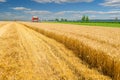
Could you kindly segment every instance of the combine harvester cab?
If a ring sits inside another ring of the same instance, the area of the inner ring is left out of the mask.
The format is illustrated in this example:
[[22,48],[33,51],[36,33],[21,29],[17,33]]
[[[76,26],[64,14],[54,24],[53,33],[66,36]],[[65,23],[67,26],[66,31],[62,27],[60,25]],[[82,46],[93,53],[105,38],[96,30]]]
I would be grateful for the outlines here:
[[35,16],[32,17],[32,22],[39,22],[39,17]]

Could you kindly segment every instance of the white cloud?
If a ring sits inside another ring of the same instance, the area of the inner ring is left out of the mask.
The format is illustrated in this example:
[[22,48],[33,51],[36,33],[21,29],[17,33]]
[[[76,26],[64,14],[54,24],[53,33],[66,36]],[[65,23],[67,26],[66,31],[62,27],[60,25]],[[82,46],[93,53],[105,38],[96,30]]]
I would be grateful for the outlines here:
[[21,11],[24,10],[31,10],[31,9],[23,7],[15,7],[11,9]]
[[105,0],[105,2],[100,4],[100,5],[107,6],[116,7],[120,7],[120,0]]
[[6,0],[0,0],[0,2],[6,2]]
[[106,11],[108,12],[100,11],[62,11],[57,13],[55,13],[59,15],[62,14],[60,15],[69,14],[97,14],[101,15],[108,14],[120,14],[120,11]]
[[[120,14],[119,16],[120,12],[120,11],[67,11],[53,12],[49,11],[35,10],[23,10],[23,11],[16,13],[18,12],[12,12],[0,13],[1,15],[0,14],[0,19],[8,19],[15,20],[13,19],[22,20],[31,20],[32,16],[38,16],[40,19],[45,20],[51,20],[57,18],[62,19],[60,18],[64,18],[70,20],[81,20],[81,17],[84,15],[86,15],[90,17],[90,19],[115,19],[115,17],[118,17],[120,20]],[[5,15],[2,15],[3,14]]]
[[[11,12],[4,12],[0,13],[0,20],[30,20],[29,16],[25,15],[26,14],[22,15],[17,13]],[[3,14],[4,14],[4,15],[3,16]],[[14,17],[13,18],[13,16],[14,16]]]
[[39,3],[70,3],[83,2],[92,2],[94,0],[31,0]]
[[46,11],[36,10],[32,10],[28,11],[24,11],[25,13],[33,15],[48,15],[52,13],[50,11]]

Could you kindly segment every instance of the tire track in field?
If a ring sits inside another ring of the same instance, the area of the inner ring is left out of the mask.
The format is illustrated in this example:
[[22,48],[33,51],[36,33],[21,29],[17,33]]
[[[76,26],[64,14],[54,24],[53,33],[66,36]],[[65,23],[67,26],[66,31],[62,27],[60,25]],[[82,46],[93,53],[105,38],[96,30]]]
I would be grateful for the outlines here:
[[[77,57],[74,57],[76,56],[62,45],[59,45],[61,44],[44,36],[34,31],[27,28],[25,28],[25,26],[18,24],[16,24],[18,28],[18,30],[23,31],[19,33],[22,35],[20,36],[25,36],[22,38],[26,39],[25,38],[27,39],[25,40],[24,41],[25,44],[28,40],[28,44],[32,46],[32,51],[34,51],[34,56],[37,57],[43,55],[42,57],[39,57],[38,61],[38,62],[43,63],[42,65],[46,64],[44,65],[46,66],[43,66],[39,65],[39,68],[42,67],[44,71],[47,75],[48,78],[52,72],[52,75],[56,75],[55,76],[48,79],[55,79],[59,80],[63,79],[68,80],[74,80],[72,79],[76,80],[80,79],[85,80],[83,79],[88,80],[88,79],[93,80],[107,80],[107,77],[106,77],[102,75],[96,71],[95,70],[91,70],[81,63]],[[45,67],[48,66],[48,68],[52,69],[50,73]],[[44,57],[43,61],[45,62],[40,62],[39,60],[42,60],[39,58],[43,58]],[[39,53],[39,51],[43,53],[44,54]],[[70,67],[70,66],[74,66],[75,67]],[[61,51],[61,49],[63,50],[65,51]],[[21,27],[23,28],[20,28]]]

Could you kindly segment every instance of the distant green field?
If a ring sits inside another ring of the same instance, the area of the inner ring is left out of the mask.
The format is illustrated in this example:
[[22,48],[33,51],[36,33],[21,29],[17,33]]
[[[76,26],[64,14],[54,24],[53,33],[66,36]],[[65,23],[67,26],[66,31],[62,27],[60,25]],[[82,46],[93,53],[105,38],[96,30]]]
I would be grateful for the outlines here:
[[111,27],[120,27],[120,23],[118,22],[53,22],[55,23],[59,23],[70,24],[83,25],[96,26]]

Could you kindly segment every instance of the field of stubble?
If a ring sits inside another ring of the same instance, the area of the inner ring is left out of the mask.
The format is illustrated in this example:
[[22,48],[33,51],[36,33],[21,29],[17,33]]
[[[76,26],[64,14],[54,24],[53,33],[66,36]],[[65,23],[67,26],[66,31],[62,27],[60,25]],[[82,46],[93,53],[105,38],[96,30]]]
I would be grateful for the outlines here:
[[120,29],[118,28],[111,28],[95,27],[91,27],[75,25],[63,24],[41,23],[19,22],[0,22],[0,80],[119,80],[120,78],[120,59],[119,61],[120,55]]

